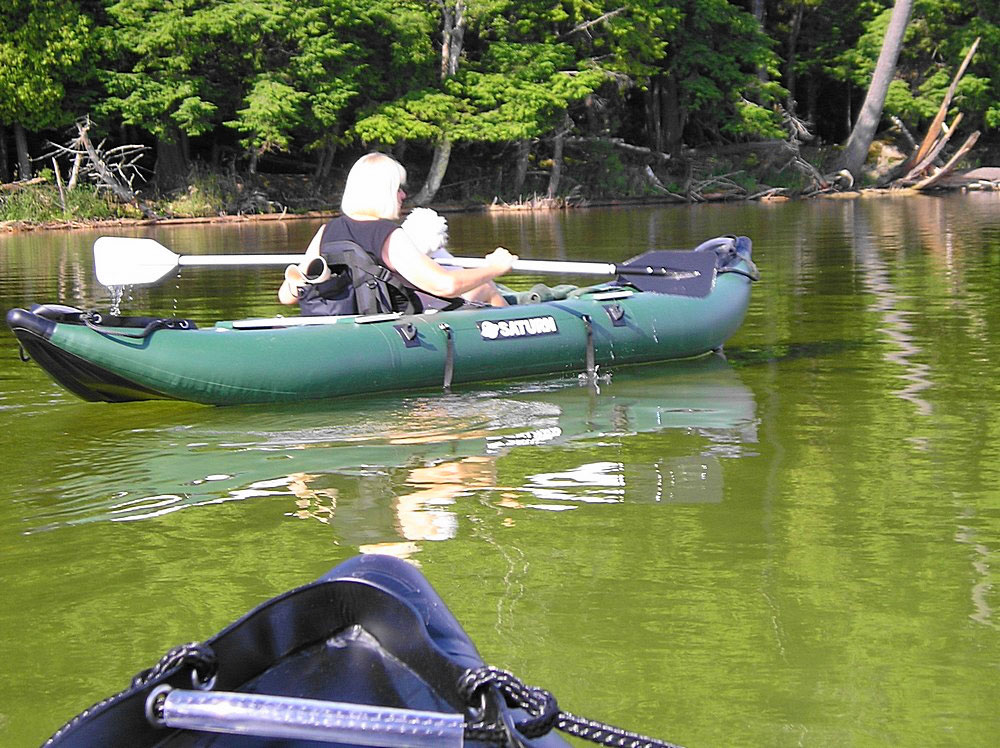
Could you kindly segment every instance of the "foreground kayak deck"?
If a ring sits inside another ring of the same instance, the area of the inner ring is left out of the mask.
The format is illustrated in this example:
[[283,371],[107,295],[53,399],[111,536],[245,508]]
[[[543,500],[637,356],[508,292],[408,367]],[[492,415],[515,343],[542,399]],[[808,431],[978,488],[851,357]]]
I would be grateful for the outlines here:
[[672,748],[669,744],[562,711],[551,693],[524,684],[511,674],[485,665],[472,641],[426,579],[412,565],[391,556],[363,555],[344,562],[318,580],[267,601],[204,642],[181,645],[169,651],[155,666],[137,674],[129,687],[75,716],[54,734],[45,746],[307,746],[322,741],[341,745],[474,746],[502,745],[526,748],[552,748],[569,745],[553,728],[599,743],[620,745]]
[[149,399],[176,399],[211,404],[293,401],[567,373],[698,356],[720,348],[740,327],[749,304],[751,279],[743,269],[752,266],[748,256],[716,276],[708,295],[696,296],[640,291],[626,284],[595,287],[568,298],[500,308],[471,308],[409,316],[389,315],[331,318],[280,318],[216,323],[212,328],[197,328],[190,320],[102,317],[67,307],[49,306],[10,310],[6,318],[24,350],[58,382],[84,399],[115,402]]

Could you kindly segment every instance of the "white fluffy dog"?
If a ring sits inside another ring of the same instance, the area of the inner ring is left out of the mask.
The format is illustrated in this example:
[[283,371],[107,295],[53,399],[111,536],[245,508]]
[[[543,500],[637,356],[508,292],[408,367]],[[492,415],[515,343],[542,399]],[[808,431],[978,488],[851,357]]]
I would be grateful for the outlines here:
[[450,256],[446,249],[448,242],[448,227],[447,220],[432,209],[426,208],[414,208],[403,222],[401,227],[417,248],[432,258],[446,257]]

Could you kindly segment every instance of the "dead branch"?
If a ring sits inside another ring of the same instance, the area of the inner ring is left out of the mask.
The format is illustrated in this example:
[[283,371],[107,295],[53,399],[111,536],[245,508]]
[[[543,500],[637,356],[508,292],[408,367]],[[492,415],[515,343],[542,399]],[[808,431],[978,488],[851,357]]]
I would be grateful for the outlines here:
[[746,191],[743,187],[728,177],[743,173],[743,169],[720,175],[715,175],[703,180],[690,183],[687,191],[690,202],[701,202],[712,200],[724,199],[732,196],[745,195]]
[[746,200],[762,200],[770,198],[783,197],[788,195],[790,191],[785,188],[771,187],[748,196]]
[[974,131],[966,140],[963,144],[947,163],[939,170],[934,174],[915,184],[913,188],[918,190],[925,189],[932,186],[937,183],[951,172],[957,164],[961,158],[965,156],[976,142],[980,135],[980,131]]
[[941,163],[939,159],[945,147],[964,116],[960,111],[949,126],[945,123],[946,117],[958,85],[973,57],[980,41],[978,37],[970,48],[950,84],[937,113],[921,143],[906,161],[892,169],[881,184],[888,182],[895,186],[911,186],[917,189],[925,189],[939,183],[947,174],[953,171],[959,160],[966,155],[978,139],[979,131],[970,135],[963,144],[944,166],[929,173],[935,162]]
[[27,186],[43,183],[46,180],[42,177],[34,177],[32,179],[7,183],[0,183],[0,190],[8,192],[14,192]]
[[122,145],[107,150],[103,139],[96,147],[88,136],[91,124],[88,116],[76,123],[77,136],[65,145],[50,142],[51,150],[49,154],[54,160],[57,155],[72,158],[73,164],[69,190],[76,186],[79,176],[83,175],[96,183],[99,189],[108,189],[123,203],[135,205],[147,218],[157,218],[156,213],[139,199],[133,187],[134,180],[142,174],[139,162],[148,147],[141,145]]
[[643,172],[648,182],[655,191],[676,200],[687,202],[685,197],[672,192],[666,188],[655,174],[650,166],[647,163]]
[[[814,135],[810,132],[809,127],[810,123],[797,117],[782,106],[778,107],[785,128],[789,134],[789,142],[796,145],[802,142],[808,142],[814,140]],[[744,98],[743,100],[749,104],[750,102]]]
[[587,30],[593,26],[603,22],[625,11],[626,8],[623,6],[604,14],[599,17],[582,23],[561,35],[558,39],[561,41],[577,33]]
[[964,59],[952,81],[939,110],[927,133],[919,149],[912,157],[913,162],[920,161],[932,147],[940,132],[958,84],[965,72],[980,42],[980,37],[977,37]]
[[960,112],[953,121],[951,127],[942,127],[943,134],[938,140],[931,150],[903,177],[903,181],[915,179],[920,174],[932,165],[949,140],[964,115]]
[[567,144],[580,145],[591,143],[601,143],[610,145],[617,149],[642,157],[647,160],[653,160],[661,162],[668,162],[671,158],[670,154],[627,143],[622,138],[608,138],[594,137],[575,136],[564,139]]
[[911,149],[917,149],[917,144],[913,136],[899,117],[891,114],[890,119],[899,130],[908,143]]

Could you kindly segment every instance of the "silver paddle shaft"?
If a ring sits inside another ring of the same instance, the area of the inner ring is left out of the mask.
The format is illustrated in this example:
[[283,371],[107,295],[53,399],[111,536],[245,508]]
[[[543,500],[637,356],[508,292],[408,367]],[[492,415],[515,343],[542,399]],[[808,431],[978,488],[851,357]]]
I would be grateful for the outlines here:
[[[556,274],[598,275],[603,276],[615,275],[618,271],[618,267],[612,263],[564,261],[527,260],[518,259],[513,262],[512,269],[519,271]],[[476,268],[490,264],[485,258],[477,258],[451,257],[438,260],[439,264],[457,267],[468,268]]]
[[262,254],[258,255],[182,255],[177,257],[177,266],[197,266],[278,265],[297,264],[305,259],[305,254]]

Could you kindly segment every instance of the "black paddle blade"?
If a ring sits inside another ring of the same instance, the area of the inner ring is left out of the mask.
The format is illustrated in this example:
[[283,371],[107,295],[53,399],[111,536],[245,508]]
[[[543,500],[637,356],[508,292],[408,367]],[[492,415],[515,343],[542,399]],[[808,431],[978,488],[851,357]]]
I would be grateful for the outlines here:
[[631,284],[643,291],[695,297],[706,297],[712,290],[716,273],[717,252],[708,250],[679,251],[671,250],[651,250],[616,266],[619,281]]

